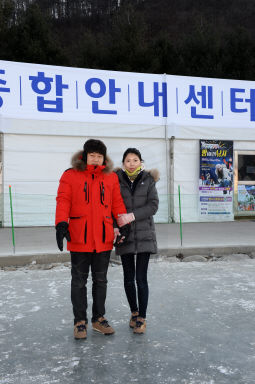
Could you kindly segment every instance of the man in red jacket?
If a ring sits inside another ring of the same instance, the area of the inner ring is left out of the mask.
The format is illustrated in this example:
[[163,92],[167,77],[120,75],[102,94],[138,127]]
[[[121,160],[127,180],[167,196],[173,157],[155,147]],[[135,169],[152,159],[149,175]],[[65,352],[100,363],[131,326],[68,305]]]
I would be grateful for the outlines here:
[[104,317],[107,282],[107,271],[114,238],[112,214],[116,220],[119,215],[127,213],[121,196],[118,178],[116,174],[112,172],[112,163],[106,153],[107,149],[103,142],[99,140],[90,139],[84,143],[84,150],[75,154],[72,159],[72,168],[66,170],[61,177],[57,194],[56,219],[56,236],[59,249],[63,251],[63,238],[67,238],[67,248],[71,254],[72,277],[71,284],[71,298],[74,316],[74,335],[75,339],[87,338],[87,290],[86,286],[90,266],[92,273],[92,295],[93,299],[92,314],[92,325],[93,329],[106,335],[113,334],[114,330]]

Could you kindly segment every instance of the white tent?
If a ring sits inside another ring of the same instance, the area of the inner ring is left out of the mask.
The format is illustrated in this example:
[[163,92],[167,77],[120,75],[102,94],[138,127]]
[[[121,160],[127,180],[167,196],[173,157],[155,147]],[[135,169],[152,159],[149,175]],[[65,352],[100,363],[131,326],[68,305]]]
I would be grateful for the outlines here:
[[255,150],[255,123],[253,117],[255,113],[255,103],[253,95],[254,82],[182,77],[173,76],[103,71],[0,61],[0,123],[2,174],[2,203],[0,211],[4,227],[10,225],[10,214],[8,188],[12,185],[15,226],[38,225],[54,225],[55,198],[59,179],[63,171],[70,167],[70,160],[73,153],[81,149],[86,139],[90,137],[103,139],[108,148],[108,152],[116,167],[120,166],[123,152],[128,147],[137,147],[141,151],[147,169],[154,168],[159,169],[161,176],[157,185],[160,198],[160,207],[156,217],[157,222],[179,221],[178,198],[178,185],[180,185],[183,198],[182,216],[184,221],[200,221],[198,210],[199,139],[233,140],[235,149]]

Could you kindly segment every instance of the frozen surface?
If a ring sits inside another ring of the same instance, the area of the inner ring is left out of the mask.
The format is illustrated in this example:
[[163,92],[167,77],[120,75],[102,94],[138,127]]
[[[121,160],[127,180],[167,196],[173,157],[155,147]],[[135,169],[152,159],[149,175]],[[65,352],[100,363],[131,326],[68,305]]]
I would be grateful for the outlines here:
[[[0,384],[14,384],[92,383],[99,384],[136,383],[161,384],[166,383],[189,384],[255,384],[255,259],[237,262],[185,263],[151,262],[149,268],[150,297],[149,301],[147,331],[146,335],[134,335],[128,326],[129,311],[123,289],[122,266],[110,266],[108,277],[107,317],[117,334],[108,337],[93,332],[89,323],[88,339],[77,341],[73,339],[73,321],[70,300],[70,268],[62,266],[49,270],[31,270],[23,268],[16,271],[0,271]],[[91,281],[89,281],[89,297],[91,297]],[[89,304],[89,316],[91,313],[91,298]]]

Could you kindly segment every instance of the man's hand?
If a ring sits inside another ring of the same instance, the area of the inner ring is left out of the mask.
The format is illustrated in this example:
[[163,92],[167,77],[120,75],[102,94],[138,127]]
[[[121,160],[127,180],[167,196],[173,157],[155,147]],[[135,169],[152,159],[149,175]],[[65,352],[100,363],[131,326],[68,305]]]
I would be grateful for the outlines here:
[[68,227],[68,223],[66,222],[61,222],[57,224],[56,229],[56,239],[58,247],[60,251],[63,251],[63,240],[65,237],[67,241],[71,241],[70,232],[69,234]]
[[117,218],[117,223],[119,227],[123,227],[124,225],[129,224],[136,219],[135,218],[135,217],[133,213],[126,213],[128,214],[123,214],[119,215],[118,220]]
[[120,233],[119,228],[114,228],[114,243],[115,243],[118,236],[120,236]]

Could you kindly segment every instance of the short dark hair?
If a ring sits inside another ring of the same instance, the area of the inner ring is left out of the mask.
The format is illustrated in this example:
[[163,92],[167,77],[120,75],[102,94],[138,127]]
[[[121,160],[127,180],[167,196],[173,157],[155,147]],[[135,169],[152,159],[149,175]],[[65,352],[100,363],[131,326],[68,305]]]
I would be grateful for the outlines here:
[[139,150],[135,148],[129,148],[124,152],[122,160],[122,163],[124,163],[126,156],[130,153],[134,154],[139,157],[140,161],[144,161],[143,160],[141,156],[141,154]]

